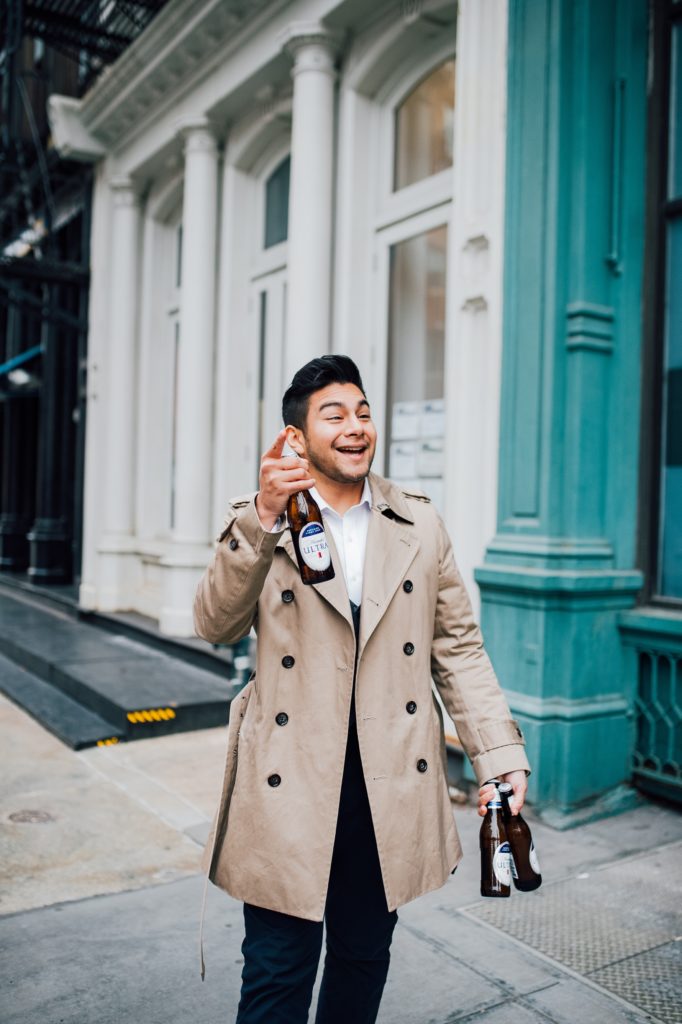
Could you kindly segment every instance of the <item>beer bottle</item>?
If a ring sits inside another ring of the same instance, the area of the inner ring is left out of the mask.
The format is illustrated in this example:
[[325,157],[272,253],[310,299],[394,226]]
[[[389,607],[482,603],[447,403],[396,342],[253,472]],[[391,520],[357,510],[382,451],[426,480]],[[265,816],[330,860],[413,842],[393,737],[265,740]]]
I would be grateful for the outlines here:
[[511,851],[512,865],[512,874],[514,886],[521,891],[531,891],[536,889],[541,885],[542,879],[538,860],[529,826],[520,814],[512,815],[509,801],[513,791],[511,784],[502,782],[499,787],[499,792],[502,804],[502,813],[507,837]]
[[[509,897],[511,882],[511,862],[510,849],[502,816],[502,804],[497,788],[495,794],[486,807],[486,814],[483,820],[480,831],[481,875],[481,896],[490,897]],[[490,780],[497,787],[499,784],[498,780]]]
[[290,495],[287,508],[287,515],[302,581],[305,584],[320,583],[334,578],[335,574],[325,534],[321,512],[317,503],[307,489]]

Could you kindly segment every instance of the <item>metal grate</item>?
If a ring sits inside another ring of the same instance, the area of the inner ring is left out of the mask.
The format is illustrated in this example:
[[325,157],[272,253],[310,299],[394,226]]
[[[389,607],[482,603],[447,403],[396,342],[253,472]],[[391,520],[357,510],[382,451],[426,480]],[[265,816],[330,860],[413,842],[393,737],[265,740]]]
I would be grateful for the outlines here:
[[682,656],[669,651],[653,650],[640,650],[638,656],[638,690],[635,702],[637,721],[637,732],[633,763],[633,770],[636,777],[644,782],[664,783],[666,794],[682,800]]
[[611,865],[583,875],[545,886],[534,893],[513,895],[511,899],[483,901],[468,908],[467,913],[498,928],[669,1024],[682,1024],[682,985],[680,981],[680,963],[682,951],[682,919],[678,910],[682,903],[682,880],[679,867],[682,856],[682,844],[674,844],[656,852]]
[[682,941],[676,941],[607,966],[590,975],[593,980],[669,1024],[682,1024]]

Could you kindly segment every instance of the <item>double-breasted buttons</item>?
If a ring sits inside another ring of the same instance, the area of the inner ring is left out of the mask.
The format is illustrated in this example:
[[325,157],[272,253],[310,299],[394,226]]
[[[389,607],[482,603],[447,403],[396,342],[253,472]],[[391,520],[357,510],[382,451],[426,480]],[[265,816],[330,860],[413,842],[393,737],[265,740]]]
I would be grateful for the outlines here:
[[281,779],[280,775],[275,773],[270,775],[267,780],[269,785],[274,788],[280,785]]
[[426,772],[428,768],[428,764],[426,760],[422,758],[423,759],[419,759],[416,766],[418,771],[422,773]]
[[293,590],[287,589],[282,592],[281,597],[283,602],[287,604],[294,601],[294,595]]
[[413,584],[411,580],[407,579],[403,583],[403,590],[407,593],[411,593],[413,590]]
[[409,656],[413,654],[415,650],[414,644],[410,642],[406,642],[403,646],[403,650],[405,654]]
[[281,712],[276,715],[275,720],[278,726],[285,726],[288,722],[288,716],[285,712]]
[[417,705],[415,701],[411,700],[406,705],[406,711],[411,715],[415,713],[417,709]]
[[289,669],[293,667],[295,663],[294,657],[290,655],[285,655],[282,659],[281,664],[285,669]]
[[239,544],[238,540],[235,538],[231,538],[229,542],[229,546],[230,550],[235,550],[238,548]]

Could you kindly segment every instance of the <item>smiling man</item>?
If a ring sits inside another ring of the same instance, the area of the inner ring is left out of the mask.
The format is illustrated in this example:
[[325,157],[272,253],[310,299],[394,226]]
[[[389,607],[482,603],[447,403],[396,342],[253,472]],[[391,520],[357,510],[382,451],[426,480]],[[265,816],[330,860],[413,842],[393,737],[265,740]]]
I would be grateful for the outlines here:
[[[397,486],[370,471],[376,447],[376,431],[358,369],[349,357],[334,355],[313,360],[297,372],[283,399],[284,428],[261,460],[259,492],[232,501],[215,554],[198,587],[195,603],[196,633],[213,643],[234,643],[255,627],[258,637],[256,672],[230,708],[227,763],[216,824],[205,854],[210,879],[245,904],[244,966],[237,1024],[303,1024],[307,1019],[326,923],[326,956],[315,1024],[370,1024],[375,1021],[388,971],[390,944],[399,906],[445,883],[462,855],[448,795],[442,722],[432,683],[437,687],[479,781],[479,814],[484,812],[493,776],[513,784],[515,813],[523,806],[528,768],[521,733],[510,713],[486,653],[440,517],[424,494]],[[303,586],[284,514],[290,494],[309,488],[321,507],[336,573],[334,580]],[[281,457],[286,439],[297,456]]]

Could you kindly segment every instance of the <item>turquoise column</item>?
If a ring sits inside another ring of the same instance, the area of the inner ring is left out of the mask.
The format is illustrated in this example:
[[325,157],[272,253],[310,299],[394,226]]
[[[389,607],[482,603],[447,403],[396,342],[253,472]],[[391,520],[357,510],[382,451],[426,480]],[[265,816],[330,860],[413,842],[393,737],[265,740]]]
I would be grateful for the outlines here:
[[635,567],[639,417],[642,265],[644,234],[647,0],[510,0],[503,352],[498,529],[475,576],[481,588],[485,640],[513,710],[523,727],[533,768],[528,796],[546,819],[562,828],[618,807],[627,799],[633,736],[634,673],[619,639],[617,615],[634,604],[642,579]]

